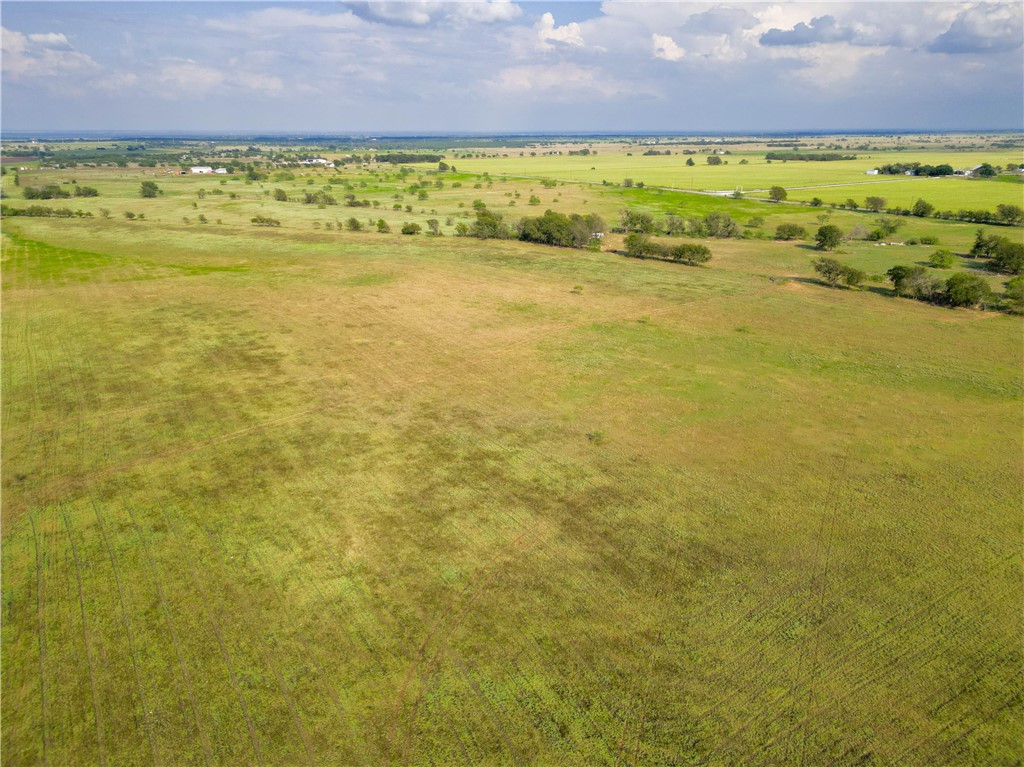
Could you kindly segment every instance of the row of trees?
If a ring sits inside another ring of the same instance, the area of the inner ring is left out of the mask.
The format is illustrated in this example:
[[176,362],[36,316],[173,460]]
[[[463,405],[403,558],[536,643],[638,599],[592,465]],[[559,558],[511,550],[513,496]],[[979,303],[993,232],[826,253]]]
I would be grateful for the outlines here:
[[[862,205],[852,198],[832,207],[852,210],[865,209],[872,212],[885,212],[891,215],[926,217],[932,217],[944,220],[958,220],[976,223],[985,223],[1011,225],[1019,225],[1024,223],[1024,207],[1012,204],[999,204],[995,211],[961,209],[957,211],[938,211],[935,206],[920,197],[910,208],[894,207],[887,208],[887,200],[879,196],[867,196]],[[780,186],[772,186],[769,191],[769,198],[777,203],[788,199],[788,191]],[[819,207],[825,203],[819,198],[815,198],[809,203],[814,207]],[[934,166],[921,166],[925,171]]]
[[892,163],[879,166],[878,169],[881,174],[892,175],[904,175],[908,173],[915,176],[926,176],[933,177],[953,175],[954,171],[953,167],[948,164],[930,165],[917,162],[909,163]]
[[728,214],[713,210],[702,218],[691,217],[686,219],[670,214],[662,223],[656,222],[652,214],[626,209],[620,212],[620,227],[616,230],[625,233],[639,233],[648,234],[661,233],[673,236],[683,236],[723,238],[736,237],[740,236],[740,227]]
[[[897,265],[886,271],[886,276],[893,286],[894,295],[955,307],[974,307],[986,302],[994,302],[997,298],[987,281],[979,275],[959,272],[944,279],[931,273],[923,266]],[[811,262],[817,274],[830,286],[835,287],[842,283],[850,287],[857,287],[868,277],[864,272],[830,257],[818,257]],[[1007,303],[1004,307],[1017,312],[1024,307],[1024,277],[1016,277],[1008,283],[1005,296]]]
[[23,189],[23,197],[28,200],[51,199],[67,199],[73,197],[96,197],[100,195],[96,188],[88,186],[81,186],[75,185],[72,190],[65,189],[59,185],[53,184],[40,187],[32,187]]
[[684,263],[690,265],[698,265],[708,262],[711,258],[711,250],[702,244],[682,243],[665,244],[656,242],[649,234],[641,233],[631,233],[625,239],[626,255],[635,258],[649,258]]

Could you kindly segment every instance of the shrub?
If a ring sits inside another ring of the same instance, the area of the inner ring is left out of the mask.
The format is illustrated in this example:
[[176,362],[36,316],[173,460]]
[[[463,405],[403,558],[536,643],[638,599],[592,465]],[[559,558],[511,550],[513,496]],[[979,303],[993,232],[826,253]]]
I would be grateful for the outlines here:
[[413,222],[408,222],[403,224],[400,230],[402,234],[407,235],[414,235],[419,233],[423,228],[418,224]]
[[946,282],[946,299],[952,306],[961,307],[976,306],[990,295],[991,290],[986,280],[978,275],[963,273],[957,273],[948,278]]
[[280,221],[269,216],[257,215],[250,220],[254,225],[263,226],[280,226]]
[[801,239],[805,237],[807,233],[804,227],[796,224],[789,223],[785,223],[777,226],[775,235],[775,239],[788,241],[795,239]]
[[955,264],[955,256],[949,249],[942,249],[934,252],[929,258],[929,265],[934,268],[941,269],[949,269]]
[[820,227],[814,237],[820,250],[834,250],[841,243],[842,237],[842,231],[835,225],[828,224]]
[[867,277],[864,272],[844,264],[835,259],[828,257],[819,257],[812,260],[812,265],[814,269],[830,286],[834,287],[841,281],[851,287],[858,285]]

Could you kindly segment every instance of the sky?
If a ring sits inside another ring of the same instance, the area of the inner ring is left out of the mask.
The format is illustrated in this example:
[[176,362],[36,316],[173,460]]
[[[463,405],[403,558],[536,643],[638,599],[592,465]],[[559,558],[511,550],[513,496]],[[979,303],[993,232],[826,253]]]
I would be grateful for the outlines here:
[[467,2],[23,2],[3,0],[0,117],[3,131],[167,131],[331,133],[544,132],[771,132],[833,130],[975,130],[1024,128],[1024,4],[1017,2],[786,2],[764,3],[653,2],[561,2],[494,0]]

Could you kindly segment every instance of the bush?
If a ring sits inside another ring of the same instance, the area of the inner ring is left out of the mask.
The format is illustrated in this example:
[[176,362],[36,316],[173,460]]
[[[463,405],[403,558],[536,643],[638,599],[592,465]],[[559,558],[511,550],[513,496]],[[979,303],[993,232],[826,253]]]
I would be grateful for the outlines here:
[[820,250],[834,250],[841,243],[842,237],[842,232],[837,226],[829,224],[821,226],[814,237]]
[[956,307],[969,307],[977,305],[990,296],[991,290],[986,280],[978,275],[963,273],[957,273],[947,279],[945,293],[948,303]]
[[1012,242],[1004,238],[1000,238],[1000,242],[995,247],[988,268],[993,271],[1017,275],[1024,272],[1024,244]]
[[402,234],[407,235],[415,235],[419,233],[423,228],[418,224],[413,222],[408,222],[403,224],[400,230]]
[[827,257],[819,257],[812,260],[812,265],[814,269],[830,286],[834,287],[841,281],[852,288],[858,285],[868,277],[864,272],[844,264],[835,259]]
[[941,269],[950,269],[955,263],[955,256],[949,249],[942,249],[934,252],[929,258],[929,265],[934,268]]
[[640,258],[653,258],[678,262],[694,265],[705,263],[711,259],[711,250],[703,245],[686,243],[667,245],[655,242],[647,233],[632,233],[625,238],[626,254],[631,257]]
[[799,225],[790,223],[785,223],[777,226],[775,235],[775,239],[787,241],[795,239],[801,239],[805,237],[807,233],[805,228]]
[[250,220],[254,225],[263,226],[281,226],[280,221],[269,216],[257,215]]
[[578,214],[566,215],[549,210],[543,216],[523,218],[517,225],[518,236],[520,240],[556,246],[580,248],[585,247],[596,234],[604,231],[605,223],[596,213],[583,216]]
[[29,200],[44,199],[56,199],[71,198],[71,193],[63,189],[58,185],[48,185],[40,188],[25,188],[23,191],[24,198]]

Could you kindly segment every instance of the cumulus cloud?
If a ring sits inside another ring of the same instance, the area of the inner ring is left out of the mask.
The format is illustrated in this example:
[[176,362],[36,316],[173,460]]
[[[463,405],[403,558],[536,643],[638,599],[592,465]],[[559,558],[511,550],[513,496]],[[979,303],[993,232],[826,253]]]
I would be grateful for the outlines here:
[[617,80],[598,68],[578,65],[568,62],[563,62],[554,66],[538,65],[525,65],[510,67],[501,70],[489,84],[503,92],[515,94],[554,92],[562,102],[594,97],[610,97],[623,93],[623,87]]
[[556,27],[554,17],[550,12],[545,12],[537,23],[537,32],[543,48],[551,48],[547,41],[552,41],[578,47],[583,46],[584,42],[579,24],[574,22],[560,27]]
[[13,81],[67,76],[100,70],[98,63],[88,55],[72,49],[65,35],[58,33],[26,34],[0,27],[0,48],[2,52],[2,73]]
[[686,51],[682,48],[669,36],[653,33],[652,40],[653,55],[657,58],[669,61],[677,61],[685,57]]
[[738,8],[717,7],[701,13],[690,16],[682,28],[685,32],[698,35],[715,35],[732,34],[739,30],[749,29],[758,25],[758,19],[746,9]]
[[1024,27],[1024,8],[1019,3],[1005,4],[991,4],[984,3],[967,9],[960,13],[947,31],[937,37],[927,48],[932,52],[953,54],[998,52],[1016,50],[1022,46],[1022,27]]
[[852,40],[854,35],[851,29],[840,26],[832,15],[827,15],[812,19],[809,25],[801,22],[789,30],[774,28],[769,30],[760,36],[760,44],[770,46],[800,46],[824,43],[848,42]]
[[522,14],[522,8],[508,0],[474,0],[467,2],[439,2],[432,0],[410,0],[394,2],[378,2],[351,0],[345,4],[358,16],[369,21],[391,25],[420,27],[443,22],[461,25],[472,23],[490,23],[514,20]]

